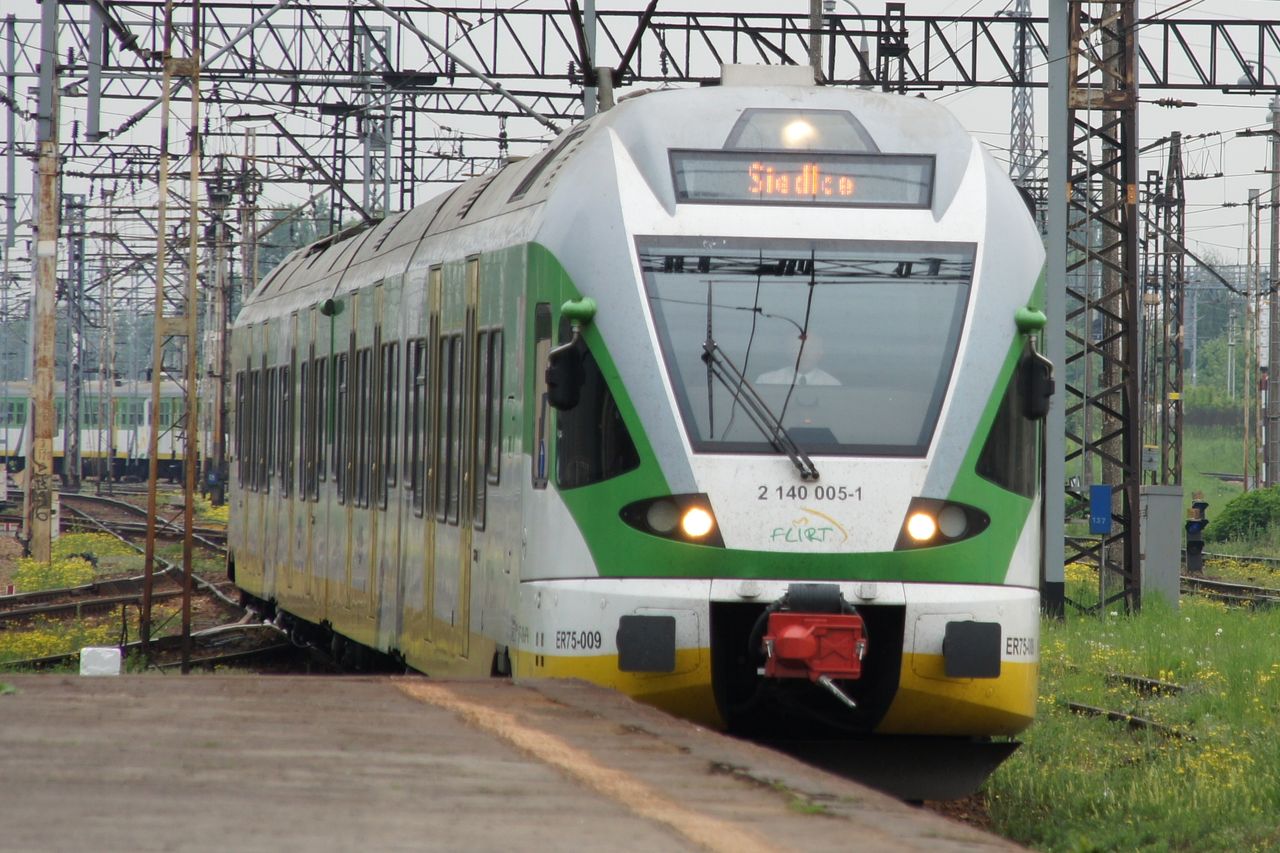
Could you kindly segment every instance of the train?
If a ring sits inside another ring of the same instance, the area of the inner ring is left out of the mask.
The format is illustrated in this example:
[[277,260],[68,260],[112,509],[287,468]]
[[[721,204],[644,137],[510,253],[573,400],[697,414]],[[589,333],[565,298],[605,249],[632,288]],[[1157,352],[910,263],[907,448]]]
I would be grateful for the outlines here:
[[585,678],[704,725],[750,734],[802,730],[852,738],[901,737],[980,742],[1012,737],[1033,722],[1039,673],[1040,431],[1053,389],[1053,367],[1036,349],[1044,317],[1044,247],[1025,202],[1003,171],[947,109],[921,98],[814,85],[778,70],[726,68],[720,85],[644,92],[573,126],[541,152],[460,184],[428,203],[293,251],[245,300],[231,334],[233,397],[228,576],[280,618],[386,654],[434,677]]
[[[171,479],[180,477],[184,456],[184,401],[181,387],[168,379],[161,383],[159,412],[154,412],[151,402],[151,382],[147,380],[122,380],[114,382],[109,390],[103,381],[85,380],[81,390],[79,428],[82,475],[144,480],[148,477],[150,431],[158,425],[157,450],[159,475]],[[25,379],[0,381],[0,462],[13,472],[24,467],[30,440],[29,416],[31,412],[30,383]],[[65,384],[60,381],[54,384],[55,416],[53,443],[54,472],[63,474],[66,439],[66,403]]]

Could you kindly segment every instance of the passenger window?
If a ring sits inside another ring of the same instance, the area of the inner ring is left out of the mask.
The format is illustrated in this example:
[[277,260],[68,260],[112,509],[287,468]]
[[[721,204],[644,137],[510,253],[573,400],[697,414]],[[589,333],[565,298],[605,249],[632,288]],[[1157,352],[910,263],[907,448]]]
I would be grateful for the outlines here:
[[448,363],[450,392],[448,403],[448,429],[449,441],[448,446],[449,464],[448,524],[457,525],[459,521],[462,469],[462,427],[463,367],[464,355],[462,334],[458,333],[451,336],[450,356]]
[[1037,491],[1039,466],[1038,451],[1039,422],[1027,418],[1024,413],[1021,373],[1029,355],[1025,355],[1014,373],[998,409],[987,440],[977,462],[976,470],[979,475],[1005,489],[1027,497],[1033,497]]
[[330,414],[327,404],[330,396],[327,380],[328,357],[316,359],[315,368],[316,398],[316,438],[313,450],[315,462],[315,471],[312,488],[313,500],[318,500],[319,483],[327,479],[327,454],[326,439],[332,435],[332,427],[329,420]]
[[453,385],[457,355],[454,344],[455,336],[439,337],[438,368],[441,372],[436,401],[438,424],[435,453],[436,465],[436,508],[437,520],[448,521],[452,487],[452,471],[454,460],[451,452],[454,417],[453,407],[454,395]]
[[425,457],[426,453],[428,381],[428,363],[429,347],[426,340],[418,339],[409,343],[408,388],[408,404],[406,414],[409,420],[406,431],[409,443],[406,476],[411,492],[415,515],[421,517],[425,511],[426,483],[426,470]]
[[590,349],[579,341],[583,354],[582,364],[584,380],[578,405],[557,413],[557,485],[566,489],[598,483],[635,469],[639,464],[638,454],[612,393]]
[[344,353],[335,357],[335,409],[333,418],[332,455],[332,467],[338,503],[346,503],[350,477],[346,468],[348,452],[345,445],[348,433],[349,401],[348,376],[348,354]]
[[536,489],[545,489],[548,481],[547,476],[548,443],[547,438],[549,407],[545,377],[551,345],[552,317],[549,303],[539,303],[535,306],[534,325],[534,337],[535,341],[534,360],[533,398],[536,406],[536,419],[532,466],[532,486]]
[[278,467],[281,497],[289,497],[291,484],[293,479],[293,432],[294,424],[293,401],[290,366],[279,367],[280,397],[281,404],[279,440],[280,445]]
[[355,468],[355,506],[360,507],[369,507],[369,484],[372,461],[371,446],[372,442],[370,392],[371,351],[366,348],[358,351],[355,396],[355,456],[353,461]]
[[497,483],[500,464],[500,421],[502,402],[501,373],[502,353],[501,347],[502,333],[496,328],[479,331],[477,343],[477,369],[479,395],[476,426],[477,442],[474,470],[475,491],[473,505],[473,526],[478,530],[484,529],[486,522],[487,495],[488,485]]
[[[245,403],[245,380],[244,371],[236,371],[234,380],[235,422],[234,435],[237,478],[241,487],[245,486],[244,426],[247,413]],[[90,407],[91,413],[94,408]]]
[[301,413],[300,418],[300,462],[297,489],[299,497],[302,501],[309,500],[310,488],[314,470],[314,461],[312,455],[312,449],[314,441],[315,401],[315,394],[312,365],[313,360],[304,359],[299,366],[299,378]]
[[263,422],[264,426],[263,439],[263,471],[262,490],[266,493],[270,493],[273,470],[275,462],[277,419],[276,368],[265,369],[263,380],[265,401]]
[[383,344],[381,381],[383,392],[382,410],[383,440],[382,469],[383,475],[380,479],[379,490],[379,503],[381,508],[386,509],[388,502],[389,491],[397,483],[396,428],[398,421],[399,396],[398,389],[398,343]]

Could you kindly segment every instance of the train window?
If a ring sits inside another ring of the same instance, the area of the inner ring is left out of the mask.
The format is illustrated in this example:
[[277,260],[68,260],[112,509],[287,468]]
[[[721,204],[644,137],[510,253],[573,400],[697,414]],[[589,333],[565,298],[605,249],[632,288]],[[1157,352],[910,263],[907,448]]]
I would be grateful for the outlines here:
[[264,422],[266,427],[262,432],[262,446],[264,450],[262,469],[262,491],[271,492],[271,475],[275,474],[275,433],[279,426],[279,411],[276,407],[276,376],[280,372],[274,368],[268,368],[262,376],[262,383],[265,387],[265,400],[264,404],[265,414]]
[[299,448],[300,454],[299,477],[297,487],[300,500],[305,501],[309,498],[309,486],[314,466],[311,453],[314,431],[314,390],[312,379],[311,361],[304,359],[299,367],[300,405],[301,403]]
[[248,486],[257,493],[261,480],[261,462],[258,457],[261,450],[259,419],[262,415],[261,397],[262,381],[262,370],[250,370],[248,377],[248,410],[250,410],[250,418],[246,427],[248,438]]
[[552,328],[552,318],[550,304],[545,302],[536,304],[534,315],[534,338],[535,342],[533,386],[537,409],[532,466],[532,486],[536,489],[545,489],[547,485],[547,429],[549,410],[545,377],[550,349]]
[[501,429],[504,398],[503,375],[504,362],[503,329],[496,329],[491,332],[489,366],[487,381],[491,403],[486,428],[485,472],[490,483],[495,485],[499,484],[501,463]]
[[478,396],[476,404],[476,422],[472,425],[476,449],[471,460],[473,465],[472,522],[474,529],[484,530],[487,492],[486,464],[487,460],[487,428],[491,404],[489,375],[490,351],[490,330],[479,330],[476,336],[476,389]]
[[639,464],[639,456],[613,395],[590,349],[580,344],[583,350],[583,384],[578,405],[557,415],[557,484],[562,488],[573,488],[601,482],[635,469]]
[[257,431],[259,375],[258,370],[249,370],[248,375],[248,391],[246,404],[245,427],[245,451],[247,471],[246,483],[249,489],[257,491],[258,487],[257,466]]
[[349,400],[348,395],[348,354],[344,353],[334,356],[334,414],[331,420],[332,438],[332,468],[338,503],[346,503],[349,476],[345,466],[347,454],[345,444],[348,431]]
[[356,430],[355,435],[355,505],[359,507],[369,507],[369,486],[371,459],[370,446],[372,442],[371,429],[371,406],[369,401],[371,360],[370,348],[365,348],[357,351],[355,399],[356,410],[355,415]]
[[319,483],[326,480],[327,474],[326,460],[327,456],[326,437],[332,434],[331,414],[326,402],[330,398],[329,387],[326,380],[328,363],[327,357],[322,357],[315,360],[314,381],[316,390],[315,409],[316,414],[315,429],[315,436],[312,449],[315,470],[312,476],[311,495],[313,500],[319,500]]
[[478,356],[479,400],[477,410],[477,448],[474,473],[475,487],[473,514],[475,529],[483,529],[486,521],[487,486],[498,482],[497,473],[500,456],[500,415],[502,404],[501,366],[502,362],[501,329],[481,330],[478,339]]
[[234,379],[234,391],[235,421],[233,434],[234,438],[234,452],[236,460],[236,471],[238,480],[241,487],[245,486],[244,439],[244,425],[246,412],[245,403],[245,377],[243,371],[236,371]]
[[977,461],[976,470],[979,475],[1005,489],[1026,497],[1033,497],[1037,489],[1039,466],[1037,442],[1039,422],[1025,417],[1020,368],[1015,370],[997,411],[987,440]]
[[409,343],[408,353],[409,361],[407,369],[406,439],[409,443],[406,455],[406,482],[411,491],[415,514],[420,517],[425,513],[425,459],[426,447],[425,440],[427,417],[426,405],[428,397],[427,391],[429,346],[425,339],[417,339]]
[[[735,369],[801,448],[812,455],[873,455],[923,457],[929,448],[951,377],[974,274],[975,246],[969,243],[789,239],[638,237],[639,260],[664,363],[688,438],[696,452],[774,454],[769,428],[748,416],[742,392],[729,377]],[[718,370],[709,375],[703,343],[714,339]]]
[[140,399],[131,400],[127,399],[119,401],[116,415],[116,426],[125,428],[142,426],[145,402]]
[[281,366],[279,370],[279,397],[281,406],[279,438],[280,448],[278,456],[278,473],[280,484],[281,497],[289,497],[294,473],[293,457],[294,443],[294,405],[291,380],[292,372],[290,366]]
[[458,494],[456,480],[458,468],[458,426],[460,383],[457,379],[461,369],[460,335],[453,334],[440,338],[440,373],[439,396],[435,398],[439,411],[440,425],[434,458],[439,461],[439,469],[435,479],[435,505],[436,519],[455,525],[458,519]]
[[398,422],[399,395],[398,390],[398,343],[383,344],[381,385],[383,390],[381,413],[383,429],[382,458],[382,475],[379,486],[379,501],[382,508],[387,508],[389,491],[397,483],[396,430]]

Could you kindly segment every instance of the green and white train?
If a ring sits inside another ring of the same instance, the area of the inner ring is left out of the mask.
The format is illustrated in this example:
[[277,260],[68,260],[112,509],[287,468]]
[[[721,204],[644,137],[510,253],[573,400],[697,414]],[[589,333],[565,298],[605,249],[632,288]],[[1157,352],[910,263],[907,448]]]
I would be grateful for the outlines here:
[[293,252],[246,301],[233,329],[234,415],[229,572],[239,587],[294,619],[392,655],[433,676],[581,677],[703,723],[751,732],[802,720],[845,733],[987,737],[1017,733],[1032,721],[1038,691],[1039,429],[1053,381],[1033,339],[1043,324],[1043,246],[1024,202],[1000,168],[945,109],[918,98],[780,83],[736,85],[731,70],[721,86],[643,93],[574,127],[539,154],[464,183],[428,204]]

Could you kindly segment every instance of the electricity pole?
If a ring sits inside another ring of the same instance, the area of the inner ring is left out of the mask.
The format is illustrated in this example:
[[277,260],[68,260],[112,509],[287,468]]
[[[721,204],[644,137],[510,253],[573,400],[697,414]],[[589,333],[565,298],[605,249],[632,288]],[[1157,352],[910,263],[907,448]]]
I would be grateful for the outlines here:
[[53,479],[54,391],[59,184],[57,77],[57,47],[58,3],[47,2],[42,5],[38,130],[37,233],[32,329],[31,441],[28,446],[24,484],[24,536],[31,558],[48,564],[52,557],[54,500]]

